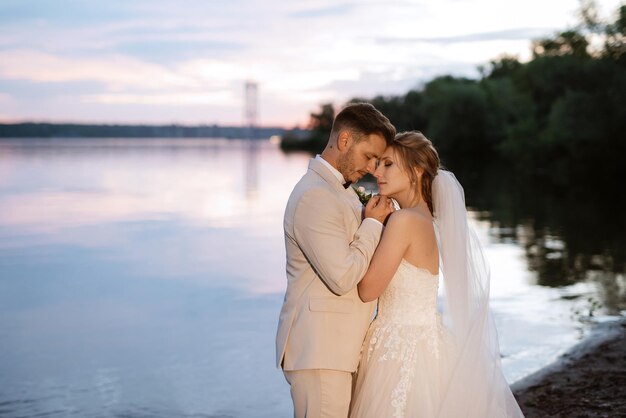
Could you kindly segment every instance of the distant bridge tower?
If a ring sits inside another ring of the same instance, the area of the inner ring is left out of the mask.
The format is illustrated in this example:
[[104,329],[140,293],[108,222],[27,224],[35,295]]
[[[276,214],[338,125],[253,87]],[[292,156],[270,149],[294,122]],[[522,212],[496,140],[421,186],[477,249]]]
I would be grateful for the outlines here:
[[245,123],[248,129],[248,138],[245,155],[245,173],[246,195],[249,200],[254,200],[257,194],[258,190],[258,141],[256,141],[257,111],[258,103],[257,98],[258,86],[256,82],[250,81],[246,81],[245,86]]
[[246,81],[245,86],[245,122],[250,131],[250,137],[253,137],[254,133],[257,123],[257,113],[258,103],[257,99],[258,85],[255,81]]

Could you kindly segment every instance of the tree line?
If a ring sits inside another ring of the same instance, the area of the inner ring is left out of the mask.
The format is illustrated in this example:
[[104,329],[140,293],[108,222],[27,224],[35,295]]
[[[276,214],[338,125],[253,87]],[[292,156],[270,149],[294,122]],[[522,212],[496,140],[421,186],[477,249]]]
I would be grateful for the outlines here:
[[[622,161],[626,152],[626,5],[620,6],[612,19],[599,19],[594,1],[585,0],[580,8],[580,22],[576,27],[532,42],[532,58],[527,62],[520,62],[516,56],[502,56],[479,68],[481,75],[478,80],[446,75],[430,80],[422,88],[410,90],[404,95],[355,98],[349,102],[365,101],[371,103],[387,116],[399,131],[420,130],[433,141],[446,163],[452,166],[479,165],[486,161],[499,160],[523,173],[550,177],[554,182],[565,185],[584,177],[609,179],[620,175]],[[312,133],[306,142],[284,140],[284,148],[298,147],[320,152],[327,140],[334,114],[333,104],[323,104],[319,112],[311,113],[309,127]]]

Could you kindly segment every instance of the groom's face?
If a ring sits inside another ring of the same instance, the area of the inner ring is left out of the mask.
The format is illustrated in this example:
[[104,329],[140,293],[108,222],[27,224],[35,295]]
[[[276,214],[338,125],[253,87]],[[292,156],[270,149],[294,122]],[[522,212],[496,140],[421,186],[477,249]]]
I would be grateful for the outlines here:
[[345,180],[355,183],[367,173],[373,174],[376,167],[376,160],[384,153],[386,146],[386,142],[383,136],[378,134],[371,134],[366,136],[359,141],[353,141],[344,154],[338,160],[338,169],[344,177]]

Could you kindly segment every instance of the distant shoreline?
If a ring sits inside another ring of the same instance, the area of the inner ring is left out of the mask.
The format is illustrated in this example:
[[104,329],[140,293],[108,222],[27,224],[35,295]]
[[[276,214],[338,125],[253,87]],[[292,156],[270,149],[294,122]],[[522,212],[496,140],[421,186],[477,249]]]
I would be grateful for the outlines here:
[[512,389],[524,413],[526,418],[543,417],[572,417],[576,416],[595,417],[609,417],[626,416],[626,319],[622,318],[618,320],[598,324],[594,326],[589,336],[569,350],[553,363],[513,384]]
[[0,123],[0,138],[224,138],[231,139],[242,138],[259,139],[268,138],[275,135],[281,136],[289,131],[301,135],[305,135],[307,131],[298,128],[289,130],[281,127],[256,127],[211,125],[187,126],[174,124],[164,125],[141,125],[103,124],[45,123],[25,122],[12,124]]

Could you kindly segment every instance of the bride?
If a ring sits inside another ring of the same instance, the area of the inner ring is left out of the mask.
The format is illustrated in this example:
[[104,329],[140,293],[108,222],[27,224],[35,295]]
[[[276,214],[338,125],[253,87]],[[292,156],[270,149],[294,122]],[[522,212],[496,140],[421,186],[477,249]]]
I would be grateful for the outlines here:
[[[479,418],[524,417],[502,373],[496,330],[488,308],[489,288],[489,271],[476,236],[468,225],[463,190],[453,174],[440,168],[438,155],[431,142],[418,131],[399,134],[383,155],[375,172],[381,194],[395,199],[402,209],[392,214],[367,273],[357,287],[362,301],[379,299],[377,316],[370,326],[363,345],[350,414],[354,418],[372,417]],[[440,277],[443,281],[444,303],[441,315],[437,307],[437,296]]]

